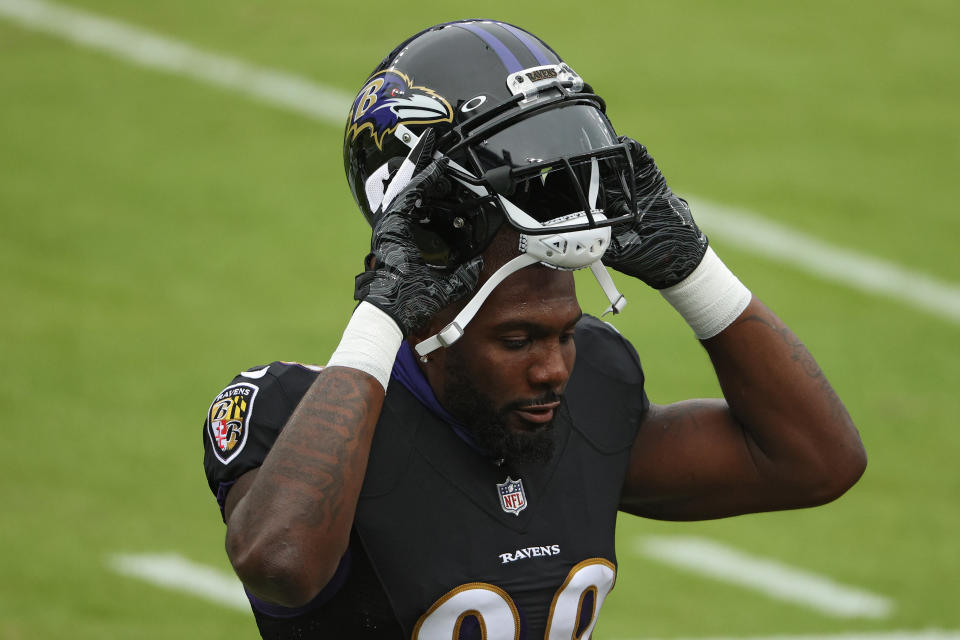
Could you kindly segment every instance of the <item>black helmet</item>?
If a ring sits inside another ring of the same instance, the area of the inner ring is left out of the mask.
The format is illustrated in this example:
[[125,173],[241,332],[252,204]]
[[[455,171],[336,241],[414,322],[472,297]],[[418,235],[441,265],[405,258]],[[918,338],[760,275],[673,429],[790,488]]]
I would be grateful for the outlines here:
[[[371,226],[382,208],[386,186],[420,136],[429,127],[436,133],[436,156],[447,156],[449,185],[415,228],[416,239],[427,263],[437,266],[452,267],[482,252],[504,220],[527,236],[550,236],[553,248],[558,250],[562,233],[599,229],[633,219],[635,210],[632,165],[627,147],[620,143],[605,113],[605,103],[548,45],[527,31],[500,21],[466,20],[433,26],[404,41],[377,66],[357,95],[347,119],[343,151],[346,174],[356,202]],[[562,268],[578,268],[599,260],[610,241],[609,231],[579,247],[580,261],[549,260],[557,251],[544,249],[544,262]],[[617,211],[607,211],[607,188],[617,193]]]

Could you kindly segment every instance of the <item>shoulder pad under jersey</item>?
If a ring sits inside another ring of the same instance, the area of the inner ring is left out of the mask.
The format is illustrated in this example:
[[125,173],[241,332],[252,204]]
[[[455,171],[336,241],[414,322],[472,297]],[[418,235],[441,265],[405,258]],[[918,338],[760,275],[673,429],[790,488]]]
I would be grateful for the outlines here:
[[278,361],[267,365],[254,367],[240,373],[214,397],[206,414],[203,426],[204,468],[210,488],[223,508],[223,499],[230,485],[245,472],[260,466],[295,408],[320,371],[321,367]]

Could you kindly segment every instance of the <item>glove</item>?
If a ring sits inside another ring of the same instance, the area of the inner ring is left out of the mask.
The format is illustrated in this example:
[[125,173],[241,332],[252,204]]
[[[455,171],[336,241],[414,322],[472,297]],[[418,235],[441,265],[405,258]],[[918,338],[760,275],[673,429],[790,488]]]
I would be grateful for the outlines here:
[[[604,264],[618,271],[640,279],[655,289],[665,289],[685,279],[701,262],[708,246],[707,237],[699,229],[694,221],[687,202],[673,193],[644,145],[628,137],[620,137],[620,142],[627,145],[633,164],[635,185],[637,218],[634,222],[614,227],[610,245],[602,258]],[[611,211],[620,216],[629,206],[620,181],[605,184]]]
[[[411,226],[418,217],[418,209],[438,191],[447,159],[432,160],[434,137],[433,130],[427,130],[398,170],[386,193],[396,193],[373,225],[372,251],[365,260],[366,270],[356,277],[354,299],[373,304],[388,314],[399,326],[405,337],[426,325],[430,318],[447,305],[465,297],[476,289],[483,261],[479,256],[451,271],[440,269],[426,265],[414,240]],[[408,180],[405,185],[397,186],[398,181]]]

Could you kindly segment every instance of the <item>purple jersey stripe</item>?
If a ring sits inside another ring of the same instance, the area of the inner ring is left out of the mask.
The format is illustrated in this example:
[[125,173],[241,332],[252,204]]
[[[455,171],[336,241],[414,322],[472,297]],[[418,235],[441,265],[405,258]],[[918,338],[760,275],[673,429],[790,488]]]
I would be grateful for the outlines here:
[[493,35],[484,30],[478,23],[471,23],[457,23],[454,25],[470,31],[485,41],[500,58],[506,67],[509,74],[522,70],[524,68],[506,45]]
[[217,487],[216,498],[218,505],[220,509],[222,517],[225,523],[225,502],[230,489],[234,485],[237,480],[230,480],[232,481],[218,483]]
[[524,44],[528,50],[532,53],[540,65],[547,65],[554,64],[545,54],[544,47],[534,38],[529,34],[507,23],[497,23],[502,27],[508,31]]

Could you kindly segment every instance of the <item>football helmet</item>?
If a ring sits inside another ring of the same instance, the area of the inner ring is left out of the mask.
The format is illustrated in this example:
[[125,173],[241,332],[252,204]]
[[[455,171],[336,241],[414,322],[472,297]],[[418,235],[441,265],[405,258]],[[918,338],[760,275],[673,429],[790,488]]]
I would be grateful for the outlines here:
[[637,212],[633,166],[628,147],[620,141],[605,114],[605,103],[580,76],[538,37],[508,23],[486,20],[467,20],[436,25],[414,35],[395,48],[373,71],[353,101],[346,125],[343,151],[345,170],[354,198],[371,226],[411,176],[406,158],[427,127],[436,134],[435,158],[447,157],[446,179],[440,194],[424,203],[413,229],[415,241],[427,265],[450,269],[483,252],[504,221],[520,232],[519,256],[504,266],[482,286],[455,321],[436,336],[416,346],[420,355],[454,342],[494,287],[511,273],[536,261],[561,270],[590,267],[612,303],[608,311],[619,312],[625,303],[599,259],[610,244],[611,226],[634,221]]

